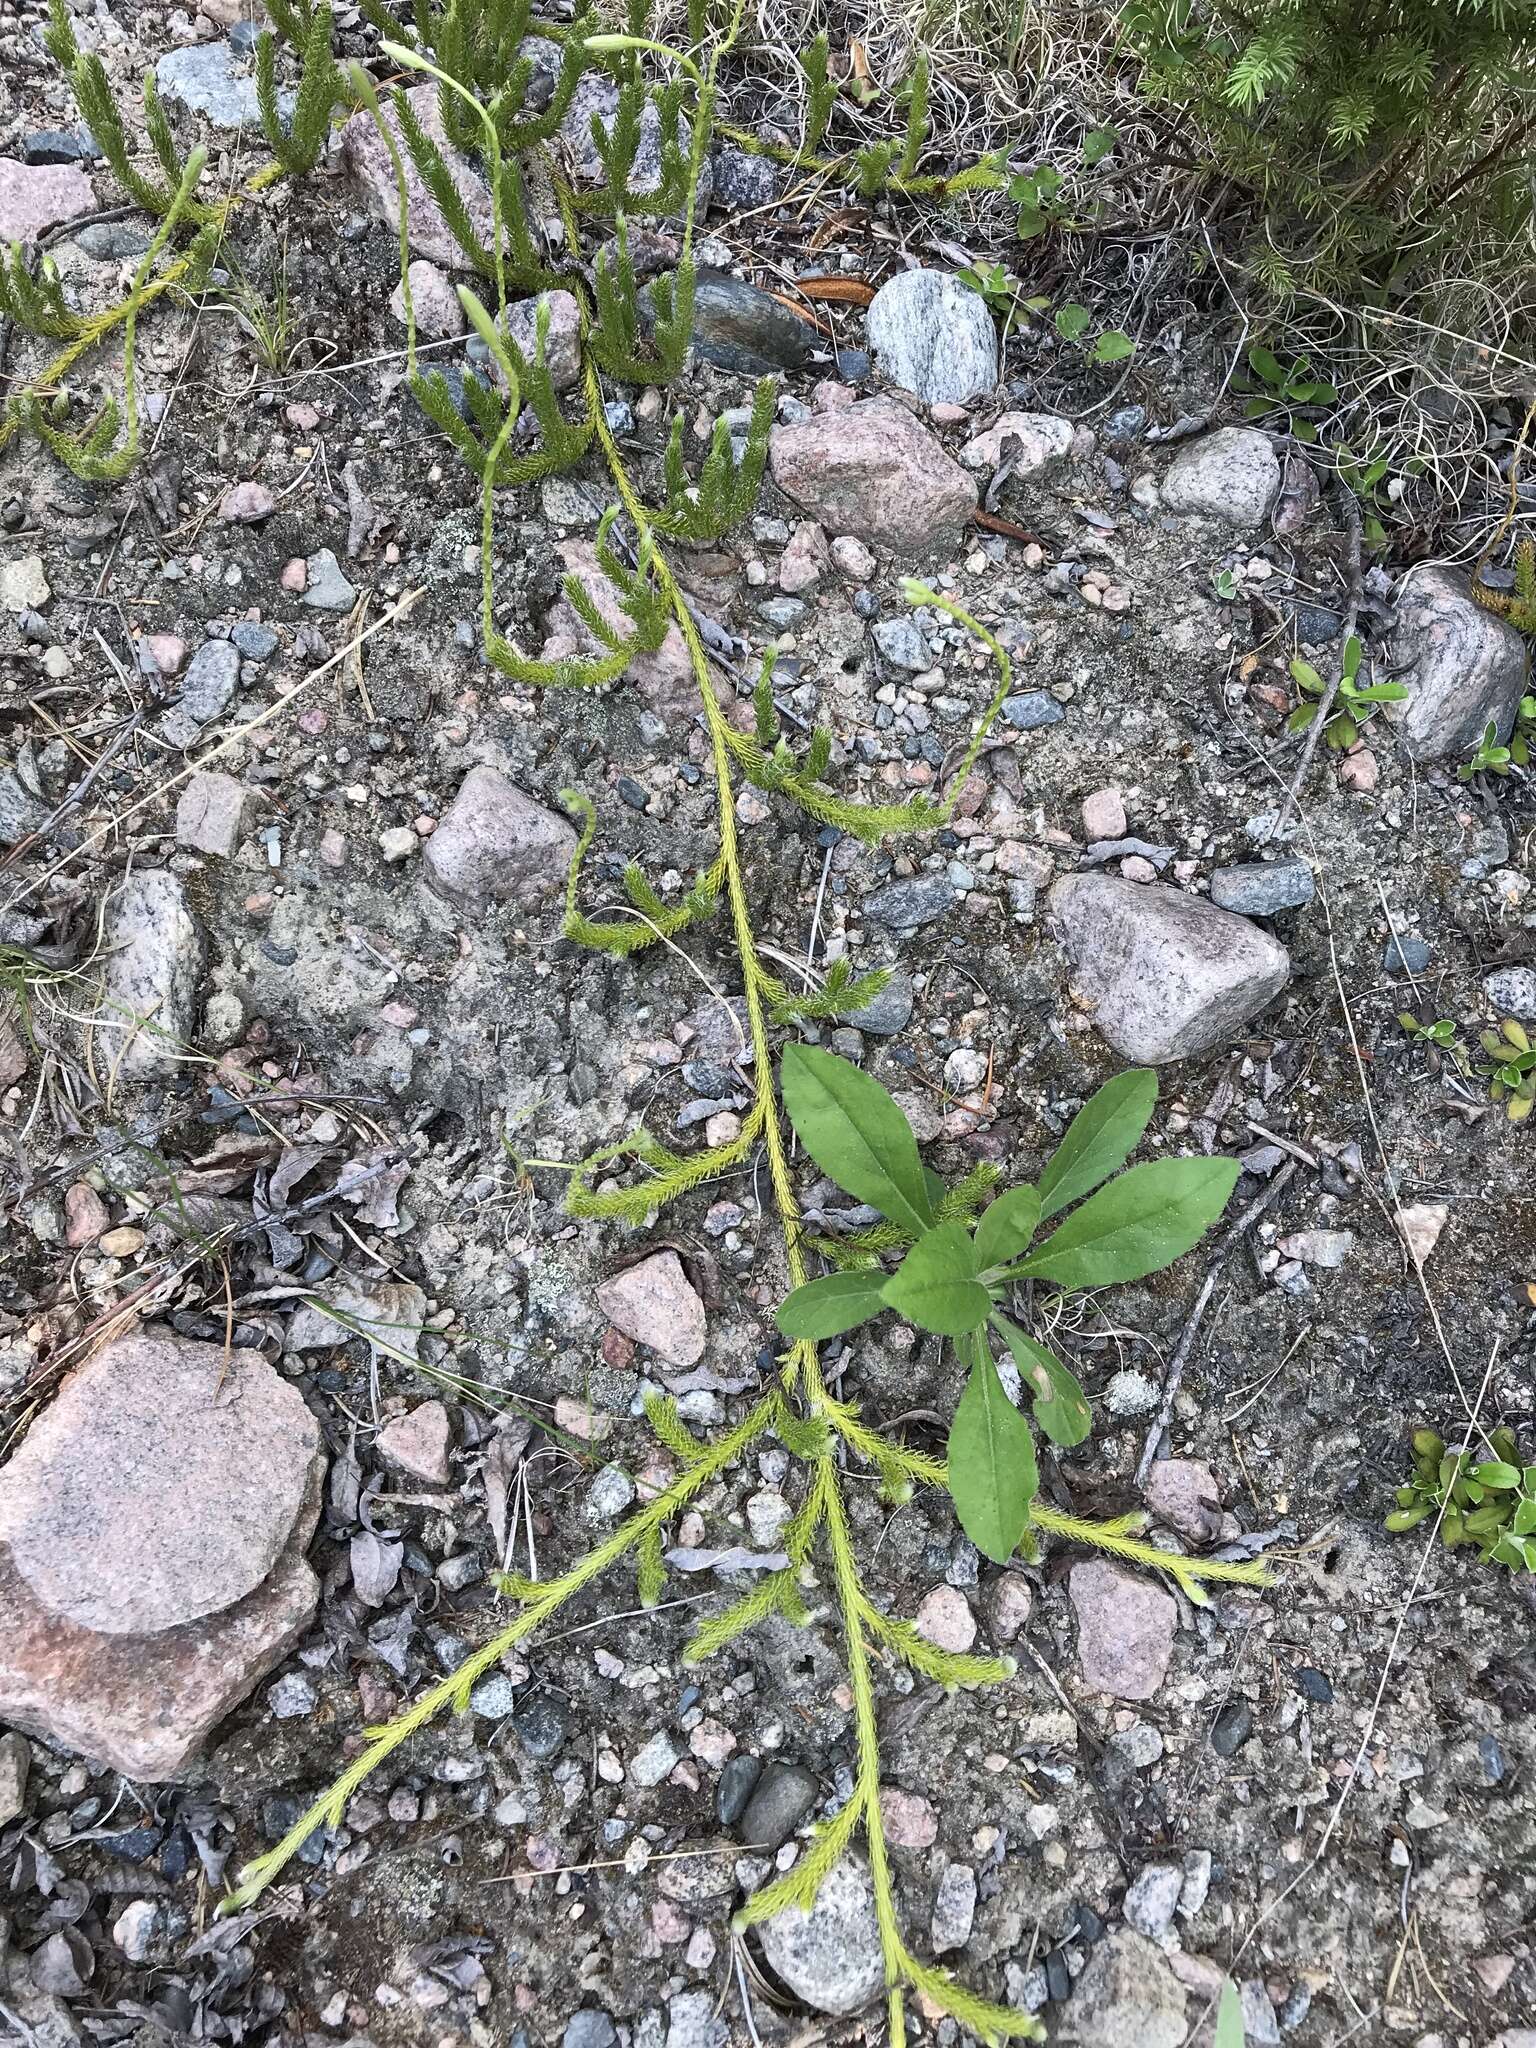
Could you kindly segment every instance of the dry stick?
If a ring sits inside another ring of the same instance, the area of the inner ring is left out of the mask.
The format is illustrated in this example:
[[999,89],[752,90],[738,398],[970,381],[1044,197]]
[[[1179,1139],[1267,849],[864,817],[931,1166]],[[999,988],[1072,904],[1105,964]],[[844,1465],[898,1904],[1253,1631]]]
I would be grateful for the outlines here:
[[1279,837],[1292,808],[1296,806],[1319,743],[1329,719],[1342,679],[1349,645],[1356,633],[1364,579],[1361,515],[1358,498],[1347,486],[1341,486],[1351,551],[1350,580],[1346,616],[1340,642],[1340,652],[1333,675],[1309,725],[1300,758],[1266,839]]
[[206,752],[86,839],[1,905],[0,912],[17,908],[69,866],[135,817],[234,747],[251,732],[271,721],[291,706],[301,694],[345,660],[378,632],[406,616],[425,592],[419,588],[408,592],[387,612],[301,680],[294,689],[209,748]]
[[1288,1161],[1274,1176],[1262,1195],[1241,1214],[1213,1247],[1209,1270],[1181,1331],[1168,1366],[1159,1409],[1145,1439],[1135,1472],[1135,1484],[1139,1490],[1145,1483],[1163,1432],[1167,1429],[1186,1366],[1225,1259],[1260,1217],[1274,1204],[1296,1171],[1296,1161]]

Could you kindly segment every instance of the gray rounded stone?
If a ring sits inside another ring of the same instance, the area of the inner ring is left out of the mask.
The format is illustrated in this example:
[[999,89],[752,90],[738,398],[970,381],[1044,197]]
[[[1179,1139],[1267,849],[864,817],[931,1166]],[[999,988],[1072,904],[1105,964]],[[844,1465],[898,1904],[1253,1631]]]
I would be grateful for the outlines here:
[[884,1988],[885,1972],[871,1878],[863,1858],[849,1853],[827,1874],[809,1914],[792,1905],[763,1922],[760,1931],[765,1958],[792,1993],[817,2010],[832,2015],[850,2015],[867,2006]]
[[228,706],[239,684],[240,651],[231,640],[209,640],[196,650],[186,670],[179,702],[181,710],[202,725],[220,716]]
[[8,1465],[0,1495],[0,1536],[9,1544],[16,1569],[45,1608],[105,1636],[149,1635],[220,1612],[252,1592],[269,1574],[303,1509],[320,1433],[301,1396],[258,1355],[142,1330],[111,1345],[72,1376]]
[[998,379],[997,335],[987,302],[948,272],[918,269],[901,272],[879,288],[867,311],[867,336],[880,370],[892,382],[930,404],[943,403],[965,404],[992,391]]
[[1525,641],[1509,622],[1483,609],[1473,600],[1466,576],[1440,565],[1416,571],[1404,584],[1397,601],[1385,673],[1407,682],[1408,698],[1383,707],[1399,741],[1414,761],[1465,757],[1473,751],[1491,723],[1500,741],[1508,739],[1530,671]]
[[1281,482],[1280,465],[1269,437],[1255,428],[1224,427],[1191,442],[1178,453],[1162,484],[1162,504],[1167,511],[1213,518],[1245,530],[1259,526],[1267,519],[1277,499]]

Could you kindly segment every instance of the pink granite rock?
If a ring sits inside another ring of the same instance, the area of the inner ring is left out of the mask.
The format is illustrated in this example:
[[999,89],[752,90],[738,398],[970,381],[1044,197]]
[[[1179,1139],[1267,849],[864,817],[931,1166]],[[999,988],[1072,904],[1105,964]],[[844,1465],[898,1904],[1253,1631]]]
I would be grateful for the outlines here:
[[164,1780],[195,1754],[211,1728],[284,1656],[313,1618],[319,1587],[303,1556],[317,1519],[325,1461],[318,1427],[299,1394],[257,1353],[196,1343],[148,1327],[110,1345],[70,1376],[0,1478],[0,1718],[139,1778]]

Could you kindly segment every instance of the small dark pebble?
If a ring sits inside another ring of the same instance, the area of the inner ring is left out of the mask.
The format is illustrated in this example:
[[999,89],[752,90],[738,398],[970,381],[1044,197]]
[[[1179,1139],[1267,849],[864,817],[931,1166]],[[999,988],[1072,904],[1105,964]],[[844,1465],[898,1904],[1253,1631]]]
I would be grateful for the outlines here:
[[540,1691],[521,1704],[513,1716],[512,1724],[525,1754],[538,1761],[548,1760],[557,1754],[566,1740],[570,1719],[570,1708],[559,1695]]
[[[310,1802],[298,1794],[276,1794],[264,1800],[261,1811],[262,1827],[271,1842],[281,1841],[302,1817]],[[319,1865],[323,1857],[327,1830],[323,1822],[309,1834],[296,1853],[299,1861],[311,1866]]]
[[1043,1961],[1049,2000],[1059,2003],[1066,2001],[1071,1995],[1072,1981],[1064,1951],[1058,1948],[1048,1952]]
[[1501,1784],[1507,1774],[1507,1759],[1498,1738],[1490,1733],[1482,1733],[1478,1739],[1478,1750],[1486,1782],[1491,1785]]
[[744,1811],[756,1787],[762,1768],[760,1760],[752,1755],[737,1755],[723,1766],[715,1795],[716,1818],[723,1827],[734,1827]]
[[744,1843],[774,1853],[787,1841],[821,1796],[818,1777],[806,1767],[774,1761],[767,1764],[738,1824],[737,1834]]
[[1252,1713],[1246,1702],[1232,1699],[1221,1710],[1217,1717],[1210,1736],[1211,1746],[1220,1757],[1231,1758],[1248,1739],[1252,1731]]
[[835,362],[839,376],[846,382],[857,382],[870,375],[871,357],[866,351],[854,349],[844,349],[836,351]]
[[23,144],[23,160],[30,165],[65,165],[100,158],[101,151],[90,131],[83,127],[73,130],[40,130],[27,135]]
[[643,812],[648,808],[649,794],[642,785],[632,777],[620,777],[616,785],[617,792],[622,801],[638,811]]
[[1277,2022],[1282,2031],[1291,2031],[1300,2026],[1309,2014],[1312,1998],[1312,1988],[1303,1981],[1295,1985],[1277,2012]]
[[99,1838],[99,1846],[108,1855],[125,1862],[137,1864],[146,1861],[154,1852],[161,1840],[161,1831],[158,1827],[146,1825]]
[[262,939],[260,949],[263,954],[279,966],[287,967],[294,965],[298,957],[297,948],[267,939]]
[[1059,703],[1045,691],[1029,691],[1010,697],[1004,701],[1003,712],[1008,723],[1018,730],[1029,731],[1040,729],[1062,722],[1066,715]]
[[1434,955],[1431,946],[1422,939],[1409,935],[1403,935],[1390,940],[1383,953],[1382,964],[1385,971],[1392,974],[1425,972],[1431,964]]
[[1313,1667],[1298,1667],[1295,1676],[1296,1687],[1306,1699],[1321,1704],[1331,1703],[1334,1698],[1333,1688],[1325,1674]]
[[160,1855],[160,1871],[167,1880],[177,1882],[189,1872],[195,1859],[195,1849],[191,1838],[186,1829],[178,1825],[166,1839]]
[[1075,1907],[1073,1939],[1092,1945],[1103,1939],[1107,1931],[1106,1922],[1088,1905],[1080,1903]]

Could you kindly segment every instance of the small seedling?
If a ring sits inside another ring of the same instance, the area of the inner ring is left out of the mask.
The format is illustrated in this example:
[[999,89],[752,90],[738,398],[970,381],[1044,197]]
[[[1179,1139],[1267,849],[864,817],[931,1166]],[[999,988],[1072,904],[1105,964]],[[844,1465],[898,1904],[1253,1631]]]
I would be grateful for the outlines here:
[[1396,1491],[1396,1506],[1385,1518],[1385,1527],[1394,1534],[1410,1531],[1443,1510],[1439,1533],[1446,1548],[1472,1543],[1486,1561],[1520,1571],[1536,1571],[1536,1464],[1521,1466],[1515,1432],[1506,1428],[1494,1429],[1487,1441],[1493,1456],[1479,1459],[1467,1448],[1451,1452],[1438,1432],[1425,1427],[1413,1432],[1414,1477]]
[[[1353,745],[1378,704],[1404,700],[1409,693],[1404,685],[1394,682],[1361,685],[1357,680],[1363,652],[1360,640],[1352,635],[1346,644],[1338,689],[1323,735],[1331,751],[1343,751]],[[1291,676],[1311,702],[1305,702],[1288,717],[1288,730],[1294,733],[1307,729],[1319,715],[1329,686],[1313,665],[1297,657],[1289,663]]]
[[1224,568],[1215,572],[1212,579],[1213,587],[1218,598],[1224,602],[1234,601],[1239,596],[1239,586],[1236,574],[1230,569]]
[[[972,1224],[960,1201],[923,1167],[915,1137],[899,1106],[869,1074],[824,1050],[791,1045],[783,1056],[781,1085],[786,1112],[808,1155],[837,1185],[887,1218],[905,1255],[889,1274],[877,1259],[801,1284],[783,1301],[776,1320],[786,1338],[817,1342],[843,1335],[889,1309],[931,1334],[952,1340],[968,1363],[968,1377],[950,1429],[946,1475],[960,1521],[980,1552],[1004,1563],[1024,1539],[1039,1482],[1033,1435],[999,1379],[993,1343],[1009,1356],[1042,1434],[1063,1449],[1083,1442],[1091,1426],[1089,1404],[1069,1368],[1004,1313],[1016,1284],[1029,1279],[1074,1291],[1133,1281],[1168,1266],[1193,1247],[1221,1214],[1237,1181],[1238,1162],[1220,1158],[1161,1158],[1119,1171],[1147,1128],[1156,1100],[1156,1076],[1149,1070],[1130,1070],[1105,1085],[1077,1114],[1037,1182],[998,1193]],[[1044,1242],[1035,1242],[1042,1223],[1071,1210]]]
[[1070,303],[1059,308],[1055,316],[1055,326],[1063,341],[1086,346],[1089,361],[1096,364],[1107,365],[1125,360],[1135,352],[1136,342],[1121,329],[1107,329],[1100,332],[1089,347],[1085,339],[1092,324],[1092,316],[1088,309],[1077,303]]
[[1442,1018],[1428,1024],[1422,1023],[1409,1012],[1399,1013],[1399,1022],[1404,1031],[1411,1037],[1419,1038],[1441,1049],[1448,1048],[1455,1043],[1457,1027],[1453,1019]]
[[1489,723],[1471,759],[1458,767],[1458,779],[1469,782],[1480,774],[1487,773],[1501,779],[1507,777],[1513,768],[1523,769],[1529,765],[1531,744],[1536,737],[1536,696],[1526,696],[1520,701],[1515,726],[1507,743],[1500,743],[1495,723]]
[[1501,1019],[1499,1030],[1480,1033],[1480,1042],[1491,1063],[1477,1071],[1489,1081],[1489,1092],[1493,1101],[1504,1103],[1508,1119],[1519,1123],[1529,1117],[1536,1102],[1536,1050],[1523,1026],[1512,1018]]
[[1308,444],[1318,440],[1318,428],[1312,420],[1298,416],[1301,408],[1325,408],[1337,403],[1338,392],[1331,383],[1311,378],[1309,361],[1303,355],[1287,366],[1270,350],[1257,344],[1248,351],[1248,363],[1253,377],[1240,385],[1251,393],[1244,406],[1245,415],[1252,420],[1282,409],[1288,416],[1288,430],[1299,440]]
[[962,267],[956,274],[959,282],[982,297],[994,312],[1006,316],[1014,314],[1018,310],[1041,311],[1048,302],[1043,300],[1024,302],[1020,297],[1022,287],[1019,279],[1000,263],[987,264],[978,262]]

